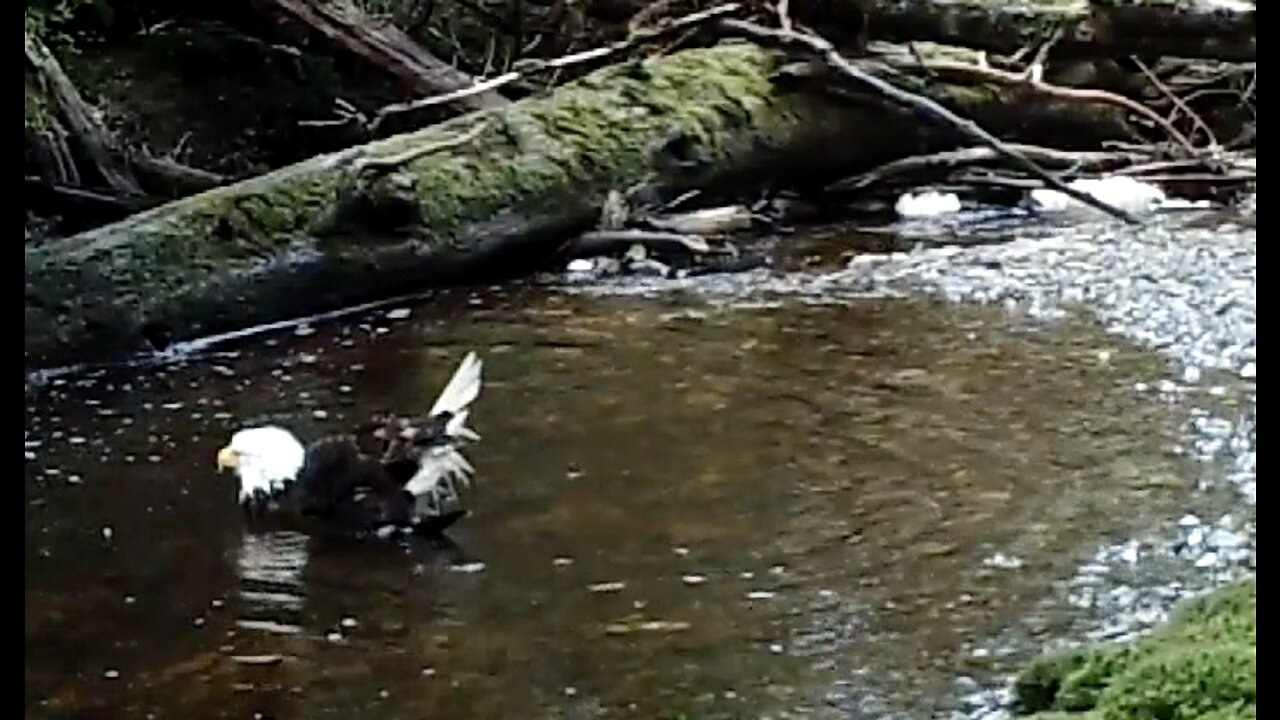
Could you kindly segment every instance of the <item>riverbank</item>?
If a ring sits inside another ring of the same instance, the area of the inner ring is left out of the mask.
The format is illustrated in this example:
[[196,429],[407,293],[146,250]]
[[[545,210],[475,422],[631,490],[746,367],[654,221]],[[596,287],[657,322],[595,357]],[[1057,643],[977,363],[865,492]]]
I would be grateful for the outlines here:
[[1032,663],[1019,677],[1014,686],[1020,711],[1038,720],[1063,720],[1067,718],[1194,718],[1222,720],[1256,717],[1256,577],[1251,577],[1179,604],[1166,624],[1132,642],[1093,644],[1046,656]]

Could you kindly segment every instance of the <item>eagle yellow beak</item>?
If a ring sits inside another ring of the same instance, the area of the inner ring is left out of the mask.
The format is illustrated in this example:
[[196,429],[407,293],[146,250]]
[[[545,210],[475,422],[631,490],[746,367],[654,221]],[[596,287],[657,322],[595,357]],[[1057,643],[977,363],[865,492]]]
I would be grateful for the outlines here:
[[230,447],[224,447],[217,453],[217,465],[219,473],[227,469],[235,469],[238,464],[238,453]]

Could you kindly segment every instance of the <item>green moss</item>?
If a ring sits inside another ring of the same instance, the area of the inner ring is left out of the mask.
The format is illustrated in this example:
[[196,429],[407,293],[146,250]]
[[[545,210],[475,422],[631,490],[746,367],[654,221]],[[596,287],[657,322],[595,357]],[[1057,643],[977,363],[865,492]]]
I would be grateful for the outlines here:
[[1234,710],[1256,704],[1256,648],[1239,644],[1207,645],[1196,643],[1181,643],[1168,646],[1139,659],[1124,669],[1102,693],[1098,704],[1107,720],[1127,720],[1133,718],[1192,720],[1214,710]]
[[1015,687],[1019,712],[1036,714],[1038,720],[1068,717],[1095,717],[1110,720],[1191,720],[1197,718],[1243,718],[1256,716],[1256,579],[1250,578],[1179,605],[1164,626],[1133,642],[1121,645],[1095,645],[1047,656],[1032,663],[1016,680]]
[[[576,197],[591,205],[611,188],[633,185],[649,176],[665,144],[674,139],[686,139],[703,163],[711,164],[735,151],[744,127],[756,131],[763,146],[788,135],[767,121],[774,56],[748,44],[730,44],[709,51],[687,53],[642,63],[645,72],[637,73],[633,63],[601,71],[561,89],[549,100],[515,106],[497,116],[498,122],[472,145],[483,150],[426,155],[389,175],[368,190],[374,197],[402,196],[406,179],[412,187],[419,214],[437,240],[448,241],[464,223],[574,188]],[[464,131],[475,119],[466,119],[407,136],[413,142],[434,142]],[[388,143],[384,151],[392,155],[396,148]]]

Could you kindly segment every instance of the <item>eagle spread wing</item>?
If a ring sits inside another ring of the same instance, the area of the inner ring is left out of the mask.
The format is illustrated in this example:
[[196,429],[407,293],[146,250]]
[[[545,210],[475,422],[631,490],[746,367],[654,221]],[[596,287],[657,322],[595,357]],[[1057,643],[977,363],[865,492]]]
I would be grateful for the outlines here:
[[243,430],[219,454],[219,467],[234,467],[241,476],[241,501],[252,515],[268,507],[290,505],[305,515],[365,529],[390,528],[441,529],[461,516],[459,490],[469,485],[475,469],[460,451],[465,444],[481,439],[466,423],[470,406],[481,390],[482,363],[475,353],[468,353],[430,410],[422,416],[377,416],[351,434],[321,438],[304,449],[287,431],[274,427]]

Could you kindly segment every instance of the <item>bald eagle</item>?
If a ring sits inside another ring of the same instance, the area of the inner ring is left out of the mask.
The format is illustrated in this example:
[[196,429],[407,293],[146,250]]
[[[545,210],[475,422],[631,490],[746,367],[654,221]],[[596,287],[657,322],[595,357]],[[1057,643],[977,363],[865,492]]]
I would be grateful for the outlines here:
[[437,534],[467,513],[459,506],[459,488],[468,485],[475,470],[459,449],[467,442],[481,439],[467,424],[470,405],[480,393],[482,363],[473,351],[466,355],[428,413],[419,417],[376,416],[350,433],[322,438],[305,447],[290,431],[272,424],[238,430],[217,454],[218,472],[233,470],[239,479],[238,500],[250,520],[285,517],[320,524],[326,528],[385,537],[403,533]]

